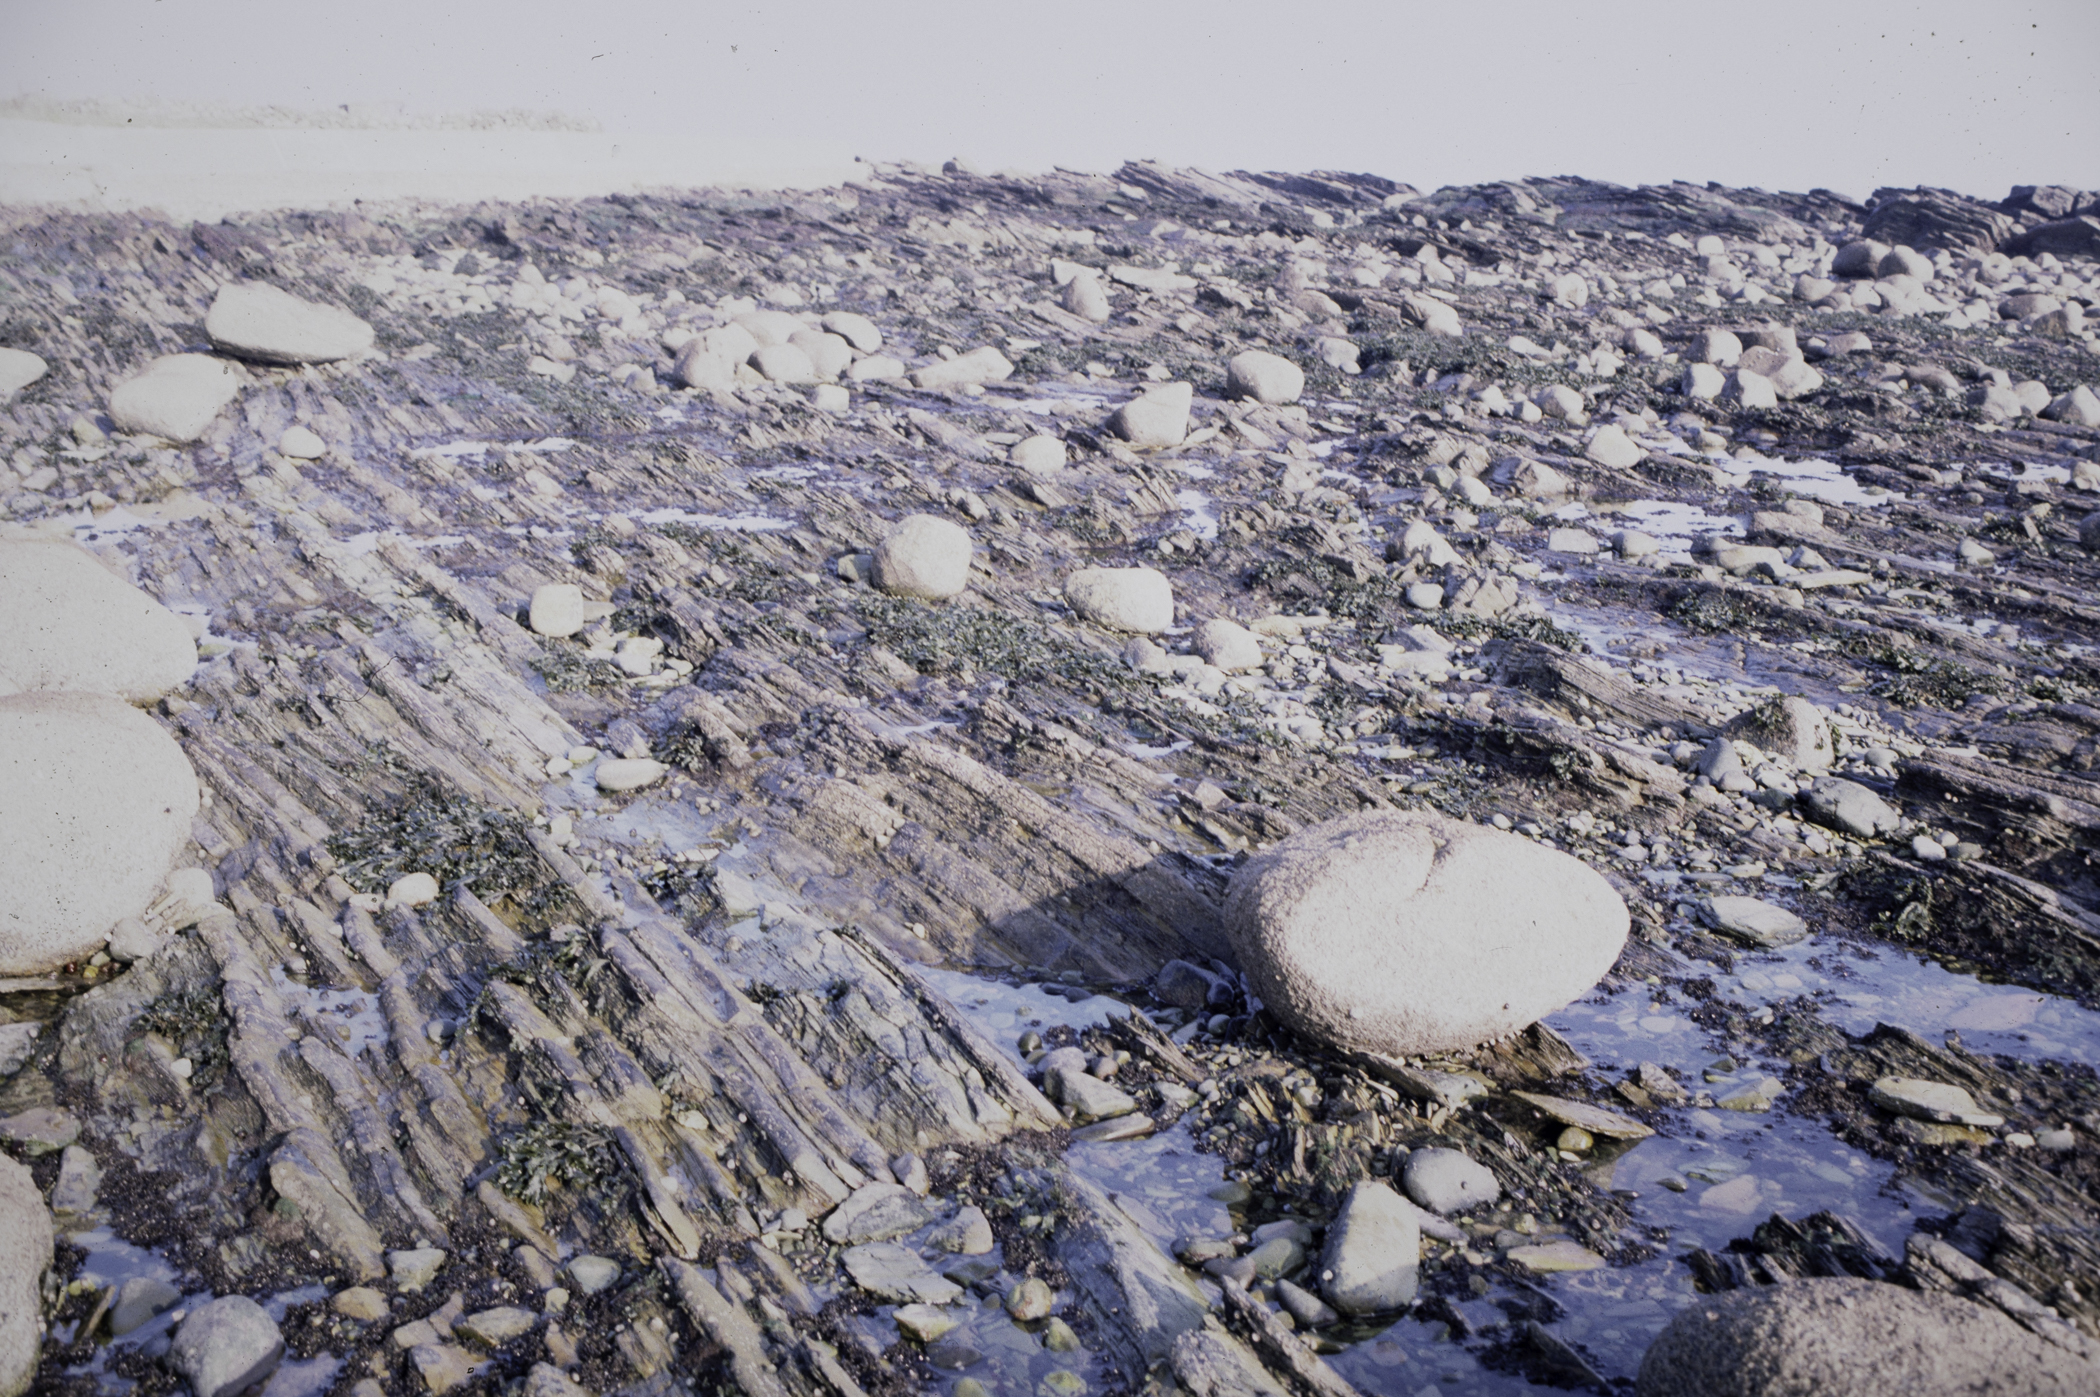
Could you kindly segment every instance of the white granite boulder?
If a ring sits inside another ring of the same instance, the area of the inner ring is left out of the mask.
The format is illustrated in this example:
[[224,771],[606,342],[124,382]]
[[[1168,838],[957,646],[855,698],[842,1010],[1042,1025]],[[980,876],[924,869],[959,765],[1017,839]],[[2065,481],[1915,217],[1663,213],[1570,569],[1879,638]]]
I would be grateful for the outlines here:
[[857,313],[845,311],[834,311],[823,316],[820,323],[822,330],[846,340],[853,349],[863,354],[872,354],[880,350],[884,342],[879,328],[868,318]]
[[1117,409],[1110,419],[1109,428],[1118,436],[1136,447],[1163,448],[1179,445],[1187,437],[1189,416],[1193,400],[1193,387],[1186,383],[1168,383],[1152,387]]
[[788,343],[794,334],[806,328],[805,323],[794,315],[778,310],[760,309],[737,315],[731,323],[743,329],[752,336],[755,348]]
[[1401,1310],[1412,1301],[1418,1287],[1421,1243],[1418,1216],[1412,1207],[1380,1179],[1364,1179],[1353,1185],[1328,1230],[1319,1268],[1322,1294],[1333,1308],[1348,1316]]
[[196,646],[186,622],[150,596],[115,576],[84,548],[62,539],[0,539],[0,677],[24,692],[63,690],[107,694],[138,704],[152,703],[188,680],[197,663]]
[[200,801],[196,777],[180,746],[153,720],[114,696],[49,691],[0,696],[0,888],[0,975],[38,975],[94,954],[120,920],[146,912],[187,840]]
[[29,1168],[0,1153],[0,1396],[15,1397],[29,1389],[38,1365],[43,1334],[40,1301],[40,1278],[54,1258],[54,1230],[51,1215]]
[[1066,311],[1089,322],[1102,323],[1110,318],[1112,307],[1107,288],[1097,275],[1076,276],[1064,285],[1061,295],[1061,304]]
[[326,455],[328,449],[325,441],[309,428],[302,426],[292,426],[280,436],[277,449],[280,455],[293,460],[317,460]]
[[1052,475],[1064,469],[1067,463],[1068,451],[1066,444],[1061,438],[1046,434],[1037,434],[1024,439],[1010,448],[1008,455],[1009,462],[1032,475]]
[[1621,427],[1614,424],[1599,428],[1585,447],[1585,455],[1591,460],[1612,469],[1628,469],[1644,458],[1646,452],[1633,441]]
[[1583,862],[1516,835],[1430,813],[1376,812],[1342,818],[1299,832],[1239,869],[1227,900],[1225,920],[1243,970],[1267,1007],[1296,1031],[1338,1047],[1400,1057],[1466,1047],[1519,1030],[1587,992],[1617,959],[1629,927],[1628,909],[1607,882]]
[[796,343],[760,346],[750,357],[750,366],[770,382],[786,384],[806,384],[816,382],[819,376],[815,366],[807,352]]
[[42,378],[49,367],[41,356],[25,350],[0,347],[0,401],[4,401],[17,392]]
[[968,532],[956,523],[928,514],[907,515],[874,551],[874,581],[885,593],[941,601],[960,594],[967,586],[973,546]]
[[856,356],[853,345],[843,337],[832,333],[805,329],[797,332],[789,341],[790,345],[801,350],[808,358],[818,379],[827,382],[835,381],[847,368]]
[[1012,375],[1014,365],[995,346],[983,346],[952,359],[938,360],[909,374],[913,386],[923,389],[951,388],[1002,380]]
[[1493,1172],[1461,1151],[1452,1148],[1416,1148],[1408,1157],[1401,1180],[1409,1197],[1425,1209],[1446,1216],[1499,1200],[1502,1186]]
[[1249,671],[1262,667],[1264,660],[1258,638],[1252,631],[1232,621],[1221,618],[1213,618],[1204,622],[1196,628],[1194,639],[1195,648],[1208,664],[1229,673]]
[[1280,405],[1296,402],[1303,391],[1305,379],[1302,369],[1282,356],[1264,350],[1247,350],[1233,357],[1228,364],[1227,397],[1249,399],[1263,404]]
[[727,389],[734,385],[736,368],[748,360],[759,348],[759,341],[746,326],[735,323],[708,328],[680,345],[673,372],[674,380],[682,386],[690,388]]
[[1772,949],[1805,939],[1810,932],[1804,920],[1787,909],[1757,898],[1738,895],[1716,895],[1706,900],[1701,912],[1708,923],[1725,934],[1761,949]]
[[156,358],[142,373],[117,386],[110,395],[108,409],[112,421],[121,431],[154,435],[178,443],[189,443],[201,437],[221,411],[238,396],[242,380],[239,371],[229,363],[208,355],[178,354]]
[[308,302],[264,282],[230,283],[219,290],[205,319],[205,329],[214,346],[223,352],[266,363],[297,364],[328,362],[353,357],[372,347],[374,328],[356,315],[340,308]]
[[231,1295],[214,1299],[189,1312],[177,1330],[167,1356],[168,1364],[187,1378],[196,1397],[238,1397],[261,1384],[277,1368],[287,1349],[278,1327],[261,1305],[247,1296]]
[[1063,589],[1067,602],[1086,619],[1108,628],[1142,634],[1158,634],[1173,625],[1174,603],[1171,584],[1163,573],[1148,567],[1079,569],[1068,576]]
[[530,628],[539,635],[556,638],[570,636],[581,630],[587,621],[586,601],[580,588],[576,584],[551,583],[538,586],[531,599],[528,615]]

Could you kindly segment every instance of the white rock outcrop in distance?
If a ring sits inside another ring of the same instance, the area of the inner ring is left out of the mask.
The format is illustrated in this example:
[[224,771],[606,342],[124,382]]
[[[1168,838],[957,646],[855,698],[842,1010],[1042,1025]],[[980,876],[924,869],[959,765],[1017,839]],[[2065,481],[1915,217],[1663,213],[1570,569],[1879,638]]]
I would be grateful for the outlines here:
[[1151,387],[1116,410],[1110,418],[1110,429],[1134,447],[1163,448],[1179,445],[1187,435],[1190,410],[1193,402],[1193,387],[1185,383],[1166,383]]
[[1265,350],[1247,350],[1233,357],[1228,364],[1227,397],[1251,399],[1264,404],[1281,405],[1295,402],[1303,392],[1305,377],[1302,369],[1284,357]]
[[374,342],[374,327],[349,311],[303,300],[265,282],[239,282],[221,287],[205,319],[205,331],[217,349],[250,360],[279,364],[322,363],[353,357],[368,350]]
[[31,352],[13,348],[0,347],[0,401],[4,401],[20,390],[42,379],[49,366],[42,357]]

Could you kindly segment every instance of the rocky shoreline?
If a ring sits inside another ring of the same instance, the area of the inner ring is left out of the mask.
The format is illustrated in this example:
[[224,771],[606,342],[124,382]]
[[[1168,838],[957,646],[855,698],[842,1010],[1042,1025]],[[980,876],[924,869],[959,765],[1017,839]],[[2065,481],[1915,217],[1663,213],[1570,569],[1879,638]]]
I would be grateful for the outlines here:
[[[1,1201],[57,1223],[52,1264],[0,1255],[38,1311],[0,1295],[0,1351],[35,1392],[300,1392],[942,1393],[1132,1391],[1340,1393],[1401,1305],[1518,1382],[1622,1388],[1636,1368],[1557,1334],[1556,1277],[1670,1261],[1712,1293],[1836,1276],[1903,1286],[2024,1326],[2023,1391],[2100,1341],[2093,1064],[1950,1037],[1840,1024],[1829,993],[1752,1003],[1721,982],[1813,937],[1817,955],[1928,959],[2070,1011],[2100,1008],[2099,667],[2100,417],[2093,194],[2028,188],[1995,205],[1929,190],[1841,196],[1541,179],[1422,193],[1365,175],[1210,175],[1134,163],[1110,177],[893,169],[839,190],[268,215],[184,228],[147,217],[9,210],[0,280],[0,546],[90,553],[197,643],[195,672],[162,676],[147,643],[0,570],[5,625],[59,636],[50,683],[0,661],[8,723],[43,690],[94,687],[195,773],[196,816],[116,938],[0,970]],[[1248,860],[1340,816],[1429,811],[1590,864],[1630,914],[1623,952],[1584,1003],[1686,1017],[1719,1057],[1702,1081],[1653,1059],[1600,1063],[1551,1026],[1406,1058],[1300,1036],[1250,994],[1225,897]],[[1715,1110],[1825,1128],[1935,1206],[1896,1248],[1811,1218],[1746,1219],[1738,1249],[1682,1248],[1612,1171],[1643,1138],[1692,1138]],[[1218,1163],[1212,1226],[1162,1237],[1074,1158],[1163,1134]],[[1322,1282],[1345,1235],[1405,1236],[1410,1293],[1355,1313]],[[982,1027],[953,970],[1039,997],[1121,1001],[1115,1017]],[[68,899],[125,863],[10,869]],[[1486,1167],[1494,1195],[1437,1193],[1439,1149]],[[71,799],[29,743],[4,759]]]

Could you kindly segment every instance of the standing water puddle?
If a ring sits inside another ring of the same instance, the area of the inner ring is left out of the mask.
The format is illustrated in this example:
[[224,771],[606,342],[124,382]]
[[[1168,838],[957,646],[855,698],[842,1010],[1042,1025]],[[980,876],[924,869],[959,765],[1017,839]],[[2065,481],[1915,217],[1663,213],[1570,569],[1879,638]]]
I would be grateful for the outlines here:
[[[1694,1246],[1718,1251],[1777,1211],[1795,1219],[1827,1208],[1897,1256],[1920,1215],[1945,1212],[1943,1202],[1894,1184],[1894,1168],[1842,1143],[1819,1120],[1790,1114],[1783,1099],[1769,1114],[1691,1107],[1672,1110],[1666,1130],[1588,1168],[1596,1185],[1628,1195],[1635,1225],[1669,1229],[1662,1256],[1633,1266],[1538,1277],[1532,1284],[1564,1308],[1549,1331],[1580,1349],[1605,1377],[1631,1377],[1650,1342],[1697,1293],[1682,1257]],[[1865,948],[1817,937],[1777,952],[1743,955],[1733,975],[1702,964],[1723,998],[1753,1006],[1813,996],[1825,1020],[1858,1035],[1888,1022],[1934,1039],[1954,1029],[1974,1051],[2100,1063],[2100,1015],[2059,997],[1981,981],[1895,950]],[[1226,1178],[1220,1157],[1198,1152],[1186,1129],[1178,1125],[1145,1140],[1071,1145],[1064,1163],[1105,1191],[1165,1251],[1187,1235],[1222,1237],[1244,1229],[1211,1194]],[[1717,1099],[1788,1068],[1782,1060],[1721,1059],[1721,1049],[1689,1018],[1636,985],[1622,994],[1572,1004],[1546,1021],[1608,1076],[1654,1061]],[[1328,1359],[1341,1375],[1370,1397],[1527,1393],[1546,1390],[1519,1376],[1489,1369],[1437,1319],[1404,1316]],[[1010,985],[955,971],[923,971],[974,1024],[1018,1059],[1017,1037],[1061,1025],[1084,1028],[1131,1010],[1119,1001],[1057,986]],[[1507,1323],[1500,1301],[1537,1300],[1501,1284],[1452,1308],[1476,1331]],[[1041,1375],[1020,1386],[1001,1368],[993,1391],[1031,1391]],[[974,1322],[977,1328],[1007,1324],[993,1306]]]
[[1782,480],[1786,491],[1831,504],[1845,506],[1875,506],[1903,499],[1902,495],[1877,486],[1862,486],[1855,477],[1846,473],[1835,463],[1820,459],[1790,461],[1752,455],[1738,458],[1728,464],[1740,470],[1777,476]]
[[[156,1253],[118,1239],[107,1226],[67,1234],[65,1240],[88,1253],[74,1281],[97,1287],[121,1286],[128,1281],[144,1278],[176,1287],[181,1279],[176,1269]],[[98,1344],[89,1363],[65,1370],[67,1377],[90,1379],[93,1391],[114,1395],[130,1391],[137,1384],[108,1371],[109,1360],[125,1350],[137,1350],[157,1359],[167,1352],[182,1316],[215,1297],[208,1292],[185,1293],[174,1305],[126,1333]],[[342,1363],[342,1359],[324,1353],[308,1360],[285,1359],[253,1397],[318,1397],[332,1386]],[[281,1324],[291,1306],[326,1300],[329,1292],[320,1285],[309,1285],[258,1299],[266,1314]],[[73,1338],[70,1322],[55,1333],[61,1344]]]

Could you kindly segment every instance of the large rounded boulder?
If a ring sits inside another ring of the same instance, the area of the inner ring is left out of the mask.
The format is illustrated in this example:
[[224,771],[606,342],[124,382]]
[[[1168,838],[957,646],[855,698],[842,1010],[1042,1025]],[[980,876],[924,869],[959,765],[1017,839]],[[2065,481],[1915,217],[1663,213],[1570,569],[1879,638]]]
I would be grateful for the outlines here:
[[1295,834],[1239,870],[1227,899],[1226,924],[1243,969],[1265,1005],[1295,1031],[1338,1047],[1399,1057],[1464,1048],[1518,1030],[1580,997],[1608,971],[1623,947],[1630,920],[1625,905],[1604,878],[1576,859],[1512,834],[1430,813],[1373,812],[1336,820]]
[[1994,1309],[1949,1295],[1921,1293],[1891,1284],[1854,1278],[1818,1278],[1694,1298],[1651,1345],[1638,1371],[1637,1397],[1857,1397],[1952,1397],[1988,1393],[2006,1397],[2063,1397],[2100,1392],[2100,1369],[2038,1337]]
[[914,514],[906,517],[876,548],[873,561],[875,583],[887,593],[930,600],[942,600],[961,594],[967,587],[973,546],[968,532],[953,522],[932,515]]
[[36,1363],[44,1338],[44,1312],[42,1308],[42,1277],[50,1265],[50,1247],[55,1239],[42,1189],[36,1188],[36,1175],[0,1154],[0,1395],[11,1397],[27,1391],[36,1378]]
[[0,888],[0,976],[41,974],[94,954],[117,922],[147,910],[188,838],[200,798],[195,773],[179,745],[153,720],[116,697],[71,691],[0,695]]
[[29,1169],[0,1153],[0,1397],[15,1397],[31,1388],[38,1365],[43,1334],[41,1307],[41,1279],[54,1257],[54,1226],[42,1193]]
[[197,661],[196,646],[186,622],[152,597],[115,576],[84,548],[61,539],[0,539],[0,543],[0,677],[22,691],[69,690],[108,694],[136,703],[151,703],[189,680]]

